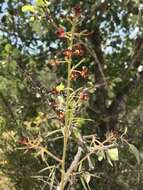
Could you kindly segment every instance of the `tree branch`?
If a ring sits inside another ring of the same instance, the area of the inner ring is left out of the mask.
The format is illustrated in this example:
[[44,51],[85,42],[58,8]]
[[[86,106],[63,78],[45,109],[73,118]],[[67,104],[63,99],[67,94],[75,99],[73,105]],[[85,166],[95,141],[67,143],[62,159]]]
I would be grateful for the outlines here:
[[98,66],[98,68],[102,77],[103,81],[103,85],[104,83],[107,90],[108,89],[108,85],[107,84],[105,75],[103,69],[101,65],[102,65],[98,58],[96,53],[93,49],[92,45],[88,42],[87,43],[87,44],[82,42],[83,44],[86,48],[89,54],[93,57],[95,62]]
[[[79,145],[78,150],[75,156],[74,155],[74,159],[71,164],[68,170],[67,171],[65,176],[66,176],[64,180],[64,187],[66,185],[69,180],[69,178],[71,174],[76,168],[79,161],[81,157],[83,149],[82,149]],[[58,187],[57,185],[57,190],[60,190],[61,187],[61,183]]]
[[[114,116],[111,118],[114,118],[116,120],[119,113],[124,108],[129,96],[142,81],[143,79],[143,72],[137,74],[136,79],[134,79],[131,81],[129,81],[127,85],[126,85],[122,88],[120,90],[117,94],[115,99],[111,105],[109,109],[109,112],[110,116]],[[137,41],[134,49],[134,53],[130,61],[129,65],[123,78],[123,82],[125,82],[126,78],[129,77],[128,74],[129,73],[131,69],[137,69],[140,64],[141,61],[140,56],[142,55],[143,49],[143,38],[139,38]]]

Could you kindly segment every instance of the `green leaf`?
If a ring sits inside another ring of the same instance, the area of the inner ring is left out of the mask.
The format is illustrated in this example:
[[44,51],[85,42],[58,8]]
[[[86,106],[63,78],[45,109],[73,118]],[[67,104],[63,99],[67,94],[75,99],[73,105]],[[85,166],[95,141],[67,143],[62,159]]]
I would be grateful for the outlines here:
[[33,6],[29,4],[26,5],[22,7],[22,11],[25,12],[30,11],[31,12],[35,12],[34,6]]
[[6,44],[5,47],[5,51],[8,53],[12,50],[12,46],[10,44]]
[[107,160],[109,164],[113,167],[113,164],[108,154],[107,155]]
[[74,127],[73,129],[73,133],[76,139],[81,139],[80,129],[79,131],[79,129]]
[[85,124],[86,119],[78,117],[77,119],[76,117],[76,123],[78,127],[80,127],[84,124]]
[[108,155],[112,161],[118,161],[119,159],[118,149],[116,148],[111,148],[113,149],[108,149],[107,152]]
[[89,184],[90,180],[91,180],[91,176],[89,172],[85,172],[83,175],[84,178],[87,184]]
[[42,0],[36,0],[36,6],[41,6],[46,5],[44,4],[48,2],[45,0],[46,1]]
[[33,15],[30,19],[31,23],[32,22],[36,19],[35,18]]
[[32,24],[32,28],[34,32],[35,30],[35,32],[39,34],[37,35],[42,35],[41,28],[41,22],[40,22],[37,20],[35,20]]
[[20,50],[15,48],[14,50],[13,48],[12,55],[14,59],[19,59],[20,58],[20,54],[21,54]]
[[131,144],[129,144],[129,148],[130,152],[132,152],[136,158],[138,164],[140,164],[140,157],[139,152],[135,145]]
[[104,151],[103,150],[99,150],[96,155],[98,156],[98,161],[102,161],[105,157]]
[[57,91],[59,92],[64,91],[64,89],[65,87],[63,83],[60,83],[56,88]]
[[117,83],[123,82],[122,81],[122,79],[118,77],[116,77],[113,81]]

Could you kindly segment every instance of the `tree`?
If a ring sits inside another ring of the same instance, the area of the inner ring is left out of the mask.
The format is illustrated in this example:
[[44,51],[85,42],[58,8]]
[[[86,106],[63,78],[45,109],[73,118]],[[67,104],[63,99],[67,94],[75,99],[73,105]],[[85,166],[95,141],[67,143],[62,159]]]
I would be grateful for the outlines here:
[[[122,172],[125,166],[124,159],[130,161],[126,146],[134,153],[139,165],[140,157],[137,147],[132,144],[141,145],[138,139],[141,128],[137,129],[137,125],[141,125],[140,121],[134,122],[134,111],[141,107],[143,79],[142,64],[143,39],[142,34],[142,2],[134,0],[114,1],[110,0],[98,1],[80,1],[38,0],[31,2],[25,0],[19,1],[13,1],[9,0],[6,4],[3,0],[1,4],[1,42],[0,47],[1,51],[0,55],[1,61],[0,69],[1,75],[0,91],[1,111],[0,123],[1,127],[1,146],[5,162],[2,166],[2,171],[12,179],[16,189],[30,189],[49,188],[58,190],[71,189],[94,189],[98,185],[100,189],[112,189],[115,187],[119,189],[132,187],[132,180],[124,182],[121,173],[117,172],[117,168]],[[124,153],[123,158],[123,162],[119,160],[118,149]],[[103,161],[105,158],[112,167],[108,170],[107,163]],[[112,179],[113,174],[117,176],[117,180]],[[135,187],[140,188],[140,180]],[[106,174],[112,169],[111,176]],[[97,180],[100,174],[103,180]],[[128,167],[127,171],[131,174],[131,172]],[[16,175],[12,175],[14,171]],[[131,127],[134,123],[134,128]]]

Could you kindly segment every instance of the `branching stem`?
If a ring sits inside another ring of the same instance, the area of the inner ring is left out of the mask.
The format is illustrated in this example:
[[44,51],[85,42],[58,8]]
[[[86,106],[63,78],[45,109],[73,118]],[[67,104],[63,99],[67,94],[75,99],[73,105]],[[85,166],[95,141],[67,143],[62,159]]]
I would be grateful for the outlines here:
[[[67,148],[69,132],[70,122],[71,122],[70,117],[69,102],[70,104],[70,85],[71,87],[70,78],[72,64],[72,60],[71,55],[68,59],[68,68],[67,85],[67,90],[66,105],[65,118],[64,135],[63,153],[62,160],[62,172],[61,177],[60,190],[64,190],[65,182],[64,184],[65,180],[65,174],[66,176],[65,167],[66,154]],[[73,23],[71,31],[71,37],[69,41],[69,49],[71,50],[73,46],[73,38],[76,24],[74,23]]]

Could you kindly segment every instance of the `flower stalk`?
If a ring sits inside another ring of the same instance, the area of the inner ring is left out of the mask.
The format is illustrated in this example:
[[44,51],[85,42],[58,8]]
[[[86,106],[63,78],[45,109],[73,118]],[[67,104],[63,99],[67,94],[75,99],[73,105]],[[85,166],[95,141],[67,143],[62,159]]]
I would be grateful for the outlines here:
[[[64,184],[65,178],[65,173],[66,175],[65,166],[66,156],[67,148],[69,133],[69,128],[71,123],[70,114],[70,91],[71,81],[70,77],[72,68],[72,60],[71,56],[67,59],[68,65],[68,70],[67,79],[67,83],[66,104],[65,118],[64,135],[63,151],[62,162],[62,168],[61,181],[60,185],[61,184],[60,190],[64,190],[64,188],[65,182]],[[69,40],[69,49],[72,49],[73,45],[74,36],[75,26],[76,28],[76,23],[73,23],[71,31],[71,38]]]

